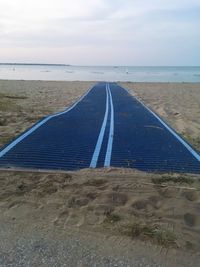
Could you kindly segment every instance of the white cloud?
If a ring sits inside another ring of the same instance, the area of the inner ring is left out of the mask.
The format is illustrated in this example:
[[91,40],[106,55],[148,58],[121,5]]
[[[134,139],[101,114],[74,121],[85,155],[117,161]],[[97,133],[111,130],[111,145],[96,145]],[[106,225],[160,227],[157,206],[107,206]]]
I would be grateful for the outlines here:
[[[134,62],[131,64],[138,64],[146,59],[147,64],[151,64],[156,57],[174,60],[174,56],[169,56],[175,52],[171,43],[176,44],[177,54],[179,55],[178,62],[184,54],[192,55],[186,51],[195,51],[196,45],[200,40],[199,30],[200,26],[200,20],[197,13],[200,12],[200,0],[194,0],[96,0],[4,0],[0,0],[0,60],[12,57],[14,61],[20,58],[28,60],[28,55],[35,56],[40,62],[48,58],[55,62],[60,57],[72,63],[87,64],[87,60],[97,64],[102,64],[103,60],[107,64],[125,64],[125,62]],[[200,59],[196,55],[196,62]],[[165,50],[165,56],[162,54]]]

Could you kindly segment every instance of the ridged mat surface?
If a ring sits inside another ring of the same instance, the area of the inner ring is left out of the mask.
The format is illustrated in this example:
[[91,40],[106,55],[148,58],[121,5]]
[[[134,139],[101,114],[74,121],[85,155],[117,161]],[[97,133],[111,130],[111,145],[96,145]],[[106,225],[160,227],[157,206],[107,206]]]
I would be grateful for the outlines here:
[[0,151],[0,168],[17,169],[64,170],[77,170],[82,168],[111,166],[116,167],[135,168],[143,171],[154,172],[181,172],[200,173],[200,155],[168,125],[155,114],[135,98],[130,95],[126,90],[114,83],[103,83],[99,83],[90,90],[76,103],[70,108],[63,112],[52,115],[43,119],[9,144]]

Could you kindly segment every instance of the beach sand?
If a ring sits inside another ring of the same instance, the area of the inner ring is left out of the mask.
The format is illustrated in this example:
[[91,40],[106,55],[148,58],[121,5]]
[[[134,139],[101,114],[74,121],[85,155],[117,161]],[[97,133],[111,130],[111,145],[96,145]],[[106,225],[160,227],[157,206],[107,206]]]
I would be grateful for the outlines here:
[[[200,262],[200,176],[185,174],[149,174],[135,170],[110,168],[93,170],[87,169],[76,172],[70,172],[61,174],[51,173],[17,172],[0,171],[0,227],[1,231],[0,242],[1,252],[6,255],[8,246],[11,251],[9,256],[5,256],[6,260],[16,257],[14,245],[16,240],[20,237],[34,238],[36,232],[39,237],[38,246],[42,246],[41,236],[43,241],[53,232],[55,236],[51,238],[61,240],[60,236],[64,237],[70,234],[86,238],[89,246],[91,237],[96,241],[102,238],[101,246],[112,247],[113,251],[121,251],[122,258],[129,253],[134,257],[140,251],[144,255],[148,255],[163,266],[199,266]],[[34,123],[40,118],[48,114],[63,110],[70,105],[92,86],[94,82],[55,82],[27,81],[0,81],[0,140],[2,145]],[[199,108],[199,85],[191,84],[149,84],[125,83],[125,87],[130,88],[130,92],[138,97],[165,119],[180,133],[184,132],[196,141],[199,135],[199,120],[198,116]],[[198,141],[193,143],[198,149]]]

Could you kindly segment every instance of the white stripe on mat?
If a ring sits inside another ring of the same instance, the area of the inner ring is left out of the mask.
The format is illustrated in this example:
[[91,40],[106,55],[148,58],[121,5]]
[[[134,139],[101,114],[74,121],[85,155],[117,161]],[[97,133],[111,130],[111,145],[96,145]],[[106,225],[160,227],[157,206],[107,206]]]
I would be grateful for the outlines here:
[[108,84],[108,88],[110,99],[111,114],[110,125],[109,136],[108,141],[106,154],[104,163],[104,167],[109,167],[110,165],[111,158],[112,152],[113,141],[114,135],[114,109],[113,105],[112,96],[110,89],[110,87]]
[[[195,158],[196,159],[199,161],[200,161],[200,155],[185,141],[170,127],[156,114],[141,101],[135,96],[133,97],[140,103],[155,117],[169,132],[184,146]],[[126,89],[122,87],[120,87],[129,93],[130,94],[127,89]]]
[[106,108],[103,122],[101,128],[98,138],[95,148],[90,165],[91,168],[95,168],[97,164],[101,148],[102,145],[105,132],[105,130],[108,118],[108,113],[109,97],[108,90],[108,86],[106,83]]

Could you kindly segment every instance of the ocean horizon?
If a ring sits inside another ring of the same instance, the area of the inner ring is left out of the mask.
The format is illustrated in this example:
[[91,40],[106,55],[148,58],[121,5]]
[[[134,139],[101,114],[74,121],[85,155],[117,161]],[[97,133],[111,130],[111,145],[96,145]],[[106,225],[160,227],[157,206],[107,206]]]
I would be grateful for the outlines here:
[[61,81],[106,81],[115,82],[119,81],[136,82],[183,82],[200,83],[200,66],[116,66],[83,66],[64,64],[23,63],[22,63],[0,63],[0,80],[38,80]]

